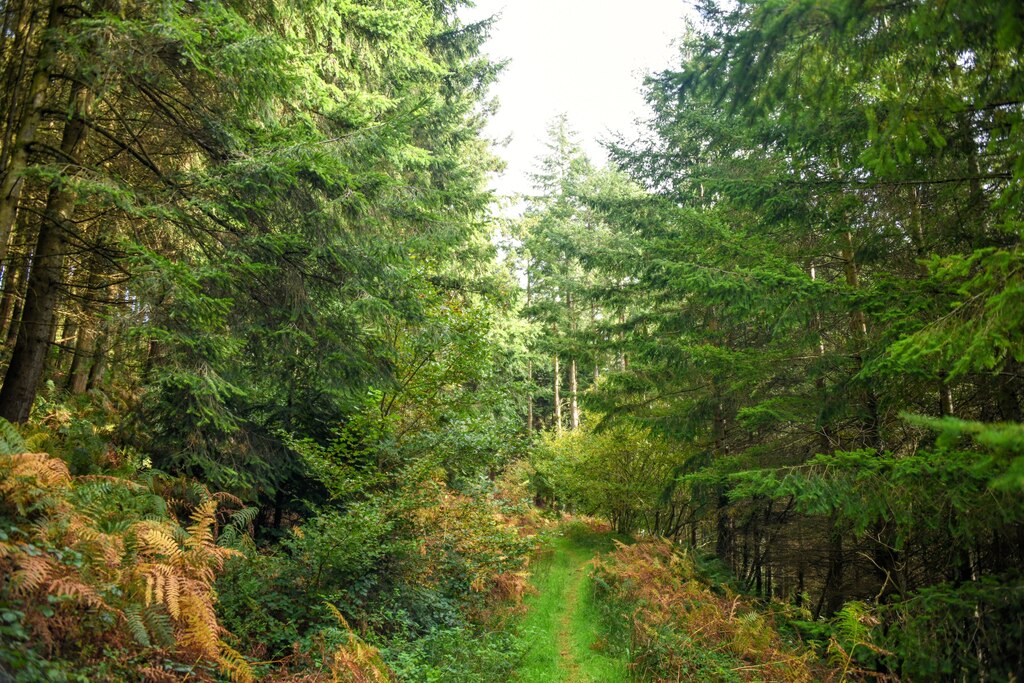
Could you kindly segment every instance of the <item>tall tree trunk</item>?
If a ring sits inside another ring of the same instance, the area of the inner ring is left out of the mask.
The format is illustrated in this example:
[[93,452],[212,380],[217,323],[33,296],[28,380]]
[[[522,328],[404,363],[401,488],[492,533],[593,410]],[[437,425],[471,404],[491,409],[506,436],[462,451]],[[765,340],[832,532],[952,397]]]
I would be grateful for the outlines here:
[[[735,543],[735,532],[726,489],[722,487],[718,493],[716,501],[716,554],[728,566],[734,569]],[[715,395],[715,404],[713,420],[713,442],[714,456],[719,457],[727,454],[725,420],[724,410],[721,399],[716,388]]]
[[[877,395],[871,387],[866,387],[865,392],[865,407],[868,417],[865,427],[867,444],[881,453],[885,446],[882,435],[880,415]],[[850,313],[850,326],[853,337],[853,354],[858,373],[863,366],[863,355],[866,348],[868,328],[865,313],[858,307],[854,307]],[[846,283],[853,292],[860,289],[859,272],[852,235],[851,231],[845,231],[842,253]]]
[[556,427],[556,433],[560,435],[562,432],[562,419],[561,402],[560,387],[561,377],[559,357],[556,353],[553,360],[554,372],[554,411]]
[[[62,280],[67,239],[66,234],[74,209],[76,198],[74,192],[64,185],[55,184],[50,188],[41,224],[28,284],[28,290],[20,327],[10,363],[0,393],[0,416],[12,422],[21,423],[27,420],[42,376]],[[77,83],[70,92],[72,117],[65,125],[60,149],[65,158],[74,159],[78,157],[86,136],[85,117],[92,99],[91,90]]]
[[5,171],[11,156],[15,132],[18,126],[20,115],[24,112],[23,87],[26,72],[32,64],[33,60],[30,55],[31,40],[36,34],[37,27],[45,17],[40,17],[43,8],[32,0],[16,0],[3,3],[3,21],[0,27],[0,59],[4,66],[2,79],[3,95],[0,99],[3,103],[2,120],[3,135],[0,139],[0,175]]
[[[527,430],[528,436],[532,438],[534,427],[534,406],[533,383],[533,364],[532,359],[528,360],[527,373],[527,378],[528,382],[527,393]],[[532,282],[529,259],[527,259],[526,268],[526,305],[528,311],[532,303]]]
[[570,385],[570,426],[572,430],[577,430],[580,425],[580,416],[578,402],[578,394],[577,363],[575,357],[570,363],[569,381]]
[[533,365],[532,360],[529,360],[527,370],[528,387],[527,396],[527,434],[532,437],[534,426],[534,401],[532,388],[533,382]]
[[815,619],[819,619],[824,609],[824,615],[830,616],[837,612],[842,607],[845,597],[844,587],[845,559],[842,527],[837,514],[833,514],[829,520],[828,550],[827,550],[828,566],[821,597],[815,611]]
[[[913,185],[910,190],[911,224],[910,237],[915,249],[915,254],[918,264],[918,272],[921,279],[929,277],[929,271],[925,261],[928,255],[925,230],[922,215],[922,189]],[[951,388],[948,383],[948,373],[941,370],[938,374],[938,410],[941,417],[952,416],[954,413]]]
[[[570,359],[569,374],[569,405],[570,429],[575,431],[579,426],[578,391],[577,362],[575,355]],[[577,330],[576,319],[574,312],[574,301],[572,292],[571,291],[566,294],[566,303],[571,334],[575,336]]]
[[31,270],[32,254],[25,255],[25,257],[17,292],[14,298],[13,307],[10,319],[10,323],[7,329],[4,344],[5,348],[11,348],[14,344],[21,326],[21,320],[28,289],[29,277]]
[[73,360],[75,347],[77,342],[80,325],[76,314],[68,312],[64,319],[64,323],[59,336],[56,340],[58,347],[58,354],[54,364],[54,368],[57,374],[63,373],[65,366],[69,366]]
[[[819,360],[823,363],[826,353],[822,331],[821,312],[815,311],[811,322],[812,328],[817,337],[817,352]],[[827,389],[823,366],[819,371],[815,381],[815,387],[821,403],[822,415],[826,409],[827,401]],[[823,420],[819,418],[820,426],[818,432],[819,452],[823,454],[830,452],[831,446],[828,427]],[[815,263],[810,263],[808,267],[809,275],[812,282],[818,280]]]
[[[6,169],[0,182],[0,263],[5,263],[11,234],[24,182],[24,174],[28,166],[29,151],[36,138],[45,105],[51,70],[57,57],[56,30],[63,20],[67,0],[51,0],[48,10],[46,30],[42,40],[34,71],[26,95],[26,106],[19,125]],[[70,122],[67,127],[75,127]]]
[[95,348],[93,361],[88,373],[87,386],[87,391],[91,391],[99,388],[104,379],[106,369],[107,361],[112,335],[109,330],[104,330],[95,344]]
[[102,276],[99,257],[94,252],[85,263],[85,282],[79,289],[80,296],[77,319],[78,325],[73,347],[70,351],[72,358],[67,372],[66,387],[71,394],[81,394],[87,390],[89,367],[92,362],[96,335],[96,323],[94,314],[97,307],[96,294],[101,288]]
[[84,321],[79,329],[73,357],[68,373],[68,377],[66,385],[71,394],[81,394],[87,390],[89,375],[89,371],[94,349],[95,333],[91,325]]
[[12,326],[17,324],[17,315],[20,315],[20,309],[17,305],[26,277],[28,257],[8,262],[5,272],[3,295],[2,301],[0,301],[0,338],[5,338]]

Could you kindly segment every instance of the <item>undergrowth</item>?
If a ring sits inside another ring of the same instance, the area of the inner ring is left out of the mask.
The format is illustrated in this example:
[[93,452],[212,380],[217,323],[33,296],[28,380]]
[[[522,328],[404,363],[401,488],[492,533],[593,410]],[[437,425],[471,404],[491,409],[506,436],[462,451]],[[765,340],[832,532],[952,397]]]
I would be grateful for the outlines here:
[[834,675],[819,664],[813,651],[788,644],[779,634],[771,617],[729,590],[714,591],[698,577],[693,561],[666,541],[645,541],[630,545],[617,543],[615,550],[599,559],[593,573],[595,588],[606,617],[622,635],[629,652],[631,674],[635,680],[661,682],[684,680],[726,682],[755,681],[805,683],[835,680]]
[[[231,495],[211,492],[197,482],[156,472],[141,453],[112,446],[100,415],[94,419],[51,411],[22,433],[0,421],[0,678],[20,683],[118,681],[228,681],[390,683],[486,683],[510,679],[521,654],[510,629],[527,586],[527,563],[537,531],[546,526],[514,472],[494,482],[483,478],[470,493],[454,489],[438,472],[428,472],[397,487],[369,487],[341,502],[316,506],[272,544],[256,545],[252,532],[258,511]],[[44,445],[55,453],[30,452]]]

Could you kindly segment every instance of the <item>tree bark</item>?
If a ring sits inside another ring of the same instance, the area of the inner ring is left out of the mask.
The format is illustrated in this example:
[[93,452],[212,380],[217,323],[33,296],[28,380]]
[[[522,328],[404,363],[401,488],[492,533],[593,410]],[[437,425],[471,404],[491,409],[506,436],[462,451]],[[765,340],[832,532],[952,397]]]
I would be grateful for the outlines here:
[[[54,184],[49,191],[28,283],[28,289],[20,327],[10,363],[0,393],[0,416],[12,422],[21,423],[27,421],[43,372],[58,299],[61,291],[67,238],[66,233],[75,208],[76,194],[65,185]],[[85,119],[92,97],[91,90],[77,83],[71,90],[71,117],[64,128],[60,150],[66,158],[76,159],[87,136]]]
[[532,437],[534,425],[534,404],[532,387],[533,381],[533,373],[532,360],[528,361],[527,376],[528,381],[527,402],[527,434]]
[[0,338],[5,338],[12,326],[17,324],[17,317],[20,313],[20,308],[17,304],[25,282],[28,257],[17,261],[8,263],[5,272],[3,297],[0,303]]
[[101,334],[98,340],[95,344],[94,358],[88,374],[87,386],[86,390],[91,391],[97,389],[103,381],[106,368],[108,354],[110,345],[111,335],[109,331]]
[[[532,438],[534,426],[534,407],[533,384],[533,366],[532,359],[528,360],[527,373],[528,386],[527,387],[527,435]],[[527,259],[526,268],[526,305],[528,310],[532,303],[532,285],[529,259]]]
[[24,306],[24,302],[27,295],[32,258],[32,253],[25,257],[17,292],[14,298],[12,312],[10,318],[10,323],[7,329],[4,344],[5,348],[12,348],[15,342],[21,325],[21,319]]
[[28,166],[28,155],[31,146],[35,141],[45,105],[51,70],[57,54],[57,43],[54,34],[63,19],[66,0],[50,0],[46,27],[26,98],[27,104],[16,134],[9,161],[0,184],[0,263],[6,263],[8,246],[24,182],[23,175]]
[[570,385],[570,426],[572,430],[577,430],[580,425],[580,416],[578,402],[578,391],[577,364],[576,360],[572,359],[570,365],[569,381]]
[[553,360],[554,368],[554,411],[556,427],[556,433],[560,435],[562,432],[562,418],[560,388],[560,379],[561,381],[559,358],[556,353]]

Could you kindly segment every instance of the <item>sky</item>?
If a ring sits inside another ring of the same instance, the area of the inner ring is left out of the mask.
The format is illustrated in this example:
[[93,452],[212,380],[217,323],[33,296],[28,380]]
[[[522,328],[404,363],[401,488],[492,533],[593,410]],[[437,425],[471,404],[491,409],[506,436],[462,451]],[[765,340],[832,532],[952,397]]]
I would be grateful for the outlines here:
[[675,52],[673,42],[682,35],[687,7],[685,0],[635,0],[630,4],[619,0],[476,0],[478,6],[460,11],[462,20],[468,22],[501,15],[484,50],[491,58],[512,60],[490,93],[498,98],[500,109],[487,126],[486,135],[498,141],[512,136],[507,146],[497,150],[509,165],[503,176],[493,179],[493,186],[501,195],[530,191],[529,173],[536,167],[536,159],[543,154],[546,127],[557,114],[565,113],[590,158],[599,164],[606,159],[600,141],[615,133],[636,134],[635,120],[647,111],[641,93],[643,74],[671,66]]

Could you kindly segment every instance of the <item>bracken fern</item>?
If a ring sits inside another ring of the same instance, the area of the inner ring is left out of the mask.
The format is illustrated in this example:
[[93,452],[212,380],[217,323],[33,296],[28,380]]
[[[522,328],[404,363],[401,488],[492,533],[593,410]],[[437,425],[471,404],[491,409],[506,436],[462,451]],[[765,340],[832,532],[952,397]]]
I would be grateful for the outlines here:
[[[224,631],[216,619],[214,582],[216,574],[236,551],[216,544],[218,501],[201,487],[190,492],[203,498],[189,510],[187,526],[164,513],[171,506],[154,504],[153,488],[113,477],[72,477],[63,462],[44,453],[11,453],[19,444],[16,430],[0,421],[0,519],[5,533],[0,545],[0,596],[17,607],[34,637],[56,655],[63,644],[74,643],[80,651],[89,643],[140,650],[141,654],[165,647],[165,655],[193,664],[204,661],[216,666],[232,680],[244,683],[254,678],[244,658],[223,641]],[[117,514],[129,522],[111,526],[108,519]]]

